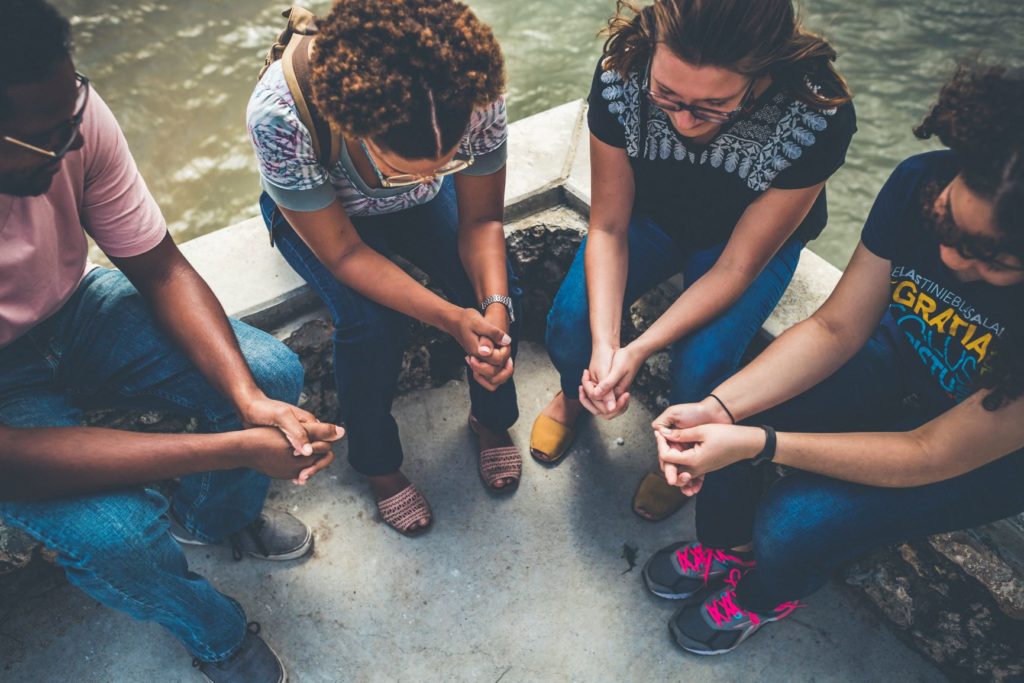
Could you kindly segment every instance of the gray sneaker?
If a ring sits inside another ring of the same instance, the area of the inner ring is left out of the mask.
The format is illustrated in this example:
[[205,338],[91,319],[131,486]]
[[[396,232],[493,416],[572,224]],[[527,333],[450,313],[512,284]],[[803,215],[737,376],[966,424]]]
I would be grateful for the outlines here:
[[734,553],[705,547],[698,541],[688,542],[683,541],[661,549],[650,558],[642,570],[643,579],[649,591],[659,597],[675,600],[688,599],[704,589],[717,586],[734,570],[746,571],[755,565],[751,553]]
[[744,609],[736,603],[735,588],[737,584],[734,577],[730,577],[723,588],[712,592],[699,604],[686,604],[673,615],[669,622],[669,629],[676,643],[686,651],[701,655],[717,655],[732,651],[766,624],[781,620],[803,605],[797,601],[784,602],[768,613],[755,613]]
[[198,669],[210,683],[287,683],[287,673],[279,656],[259,635],[259,624],[251,621],[241,647],[230,659],[218,663],[204,662],[193,659],[193,666]]
[[[233,534],[223,543],[230,546],[236,561],[247,555],[260,559],[276,561],[290,560],[300,558],[310,552],[314,544],[313,532],[308,525],[290,514],[272,509],[264,509],[259,517],[241,530]],[[182,526],[171,513],[169,530],[173,538],[183,545],[210,545],[196,537]]]

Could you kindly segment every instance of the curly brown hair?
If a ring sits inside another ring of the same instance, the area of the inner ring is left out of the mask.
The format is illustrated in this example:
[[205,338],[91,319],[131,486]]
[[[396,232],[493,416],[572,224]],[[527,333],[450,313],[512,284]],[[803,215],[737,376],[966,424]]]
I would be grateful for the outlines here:
[[338,0],[319,26],[312,57],[311,85],[314,101],[323,117],[338,127],[344,136],[373,139],[378,145],[409,159],[439,158],[459,141],[475,108],[494,102],[505,88],[504,59],[491,29],[480,21],[464,3],[453,0]]
[[838,54],[827,40],[804,29],[791,0],[657,0],[651,5],[641,8],[628,0],[617,0],[616,13],[605,30],[604,66],[623,75],[643,69],[657,44],[662,44],[682,60],[697,65],[710,65],[730,69],[751,77],[768,73],[792,96],[816,108],[832,108],[850,101],[852,96],[846,81],[833,66]]
[[[1024,261],[1024,128],[1020,125],[1024,110],[1024,71],[975,61],[960,64],[952,77],[941,89],[938,100],[914,132],[919,139],[935,136],[956,155],[959,172],[965,184],[974,192],[992,202],[998,237],[978,246],[978,252],[1011,254]],[[980,375],[982,388],[993,389],[984,401],[985,408],[993,410],[1024,394],[1024,330],[1009,331],[993,348]],[[929,212],[937,190],[925,188],[924,197]]]

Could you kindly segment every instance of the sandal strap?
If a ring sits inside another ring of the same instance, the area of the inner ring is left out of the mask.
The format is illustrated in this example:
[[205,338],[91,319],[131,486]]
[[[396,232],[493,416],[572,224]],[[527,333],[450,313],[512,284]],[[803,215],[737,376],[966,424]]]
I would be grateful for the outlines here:
[[405,532],[409,530],[413,523],[423,518],[431,516],[431,510],[426,500],[411,483],[401,491],[385,499],[378,501],[377,505],[384,521],[401,532]]
[[479,463],[481,473],[488,485],[492,486],[500,480],[510,478],[517,479],[521,476],[522,464],[522,458],[518,448],[513,446],[488,449],[481,451]]

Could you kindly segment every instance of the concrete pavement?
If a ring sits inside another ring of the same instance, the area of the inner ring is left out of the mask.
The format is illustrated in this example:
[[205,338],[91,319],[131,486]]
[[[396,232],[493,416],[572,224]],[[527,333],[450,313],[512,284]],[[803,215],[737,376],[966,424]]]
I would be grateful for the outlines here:
[[[581,431],[572,453],[558,467],[544,468],[526,457],[522,484],[512,496],[487,492],[477,476],[474,443],[465,425],[468,403],[465,383],[453,382],[441,388],[406,395],[395,403],[406,451],[405,471],[430,499],[436,518],[433,530],[418,539],[406,539],[379,523],[367,489],[342,458],[305,489],[275,482],[271,504],[296,513],[315,527],[318,538],[315,556],[295,563],[233,562],[227,549],[187,549],[191,567],[240,600],[288,665],[293,682],[380,681],[776,681],[945,681],[937,670],[895,639],[884,624],[839,586],[829,585],[786,621],[771,625],[730,656],[703,658],[682,653],[671,644],[665,624],[674,607],[645,593],[638,566],[630,570],[623,547],[637,547],[639,565],[657,548],[693,534],[692,505],[668,522],[653,525],[630,514],[629,501],[638,478],[652,461],[651,414],[638,404],[612,423],[592,421]],[[26,598],[0,625],[0,679],[6,682],[200,682],[184,650],[159,627],[107,610],[62,581],[41,595]],[[513,433],[525,455],[532,419],[557,388],[557,378],[541,347],[524,343],[516,368],[522,416]]]

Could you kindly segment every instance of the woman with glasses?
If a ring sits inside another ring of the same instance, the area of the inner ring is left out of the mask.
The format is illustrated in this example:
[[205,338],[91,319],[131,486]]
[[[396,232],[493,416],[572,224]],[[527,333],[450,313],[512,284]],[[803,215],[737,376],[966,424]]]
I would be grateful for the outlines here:
[[[502,222],[507,132],[502,54],[492,32],[462,3],[451,0],[340,0],[319,24],[310,54],[312,106],[341,139],[338,162],[326,167],[321,163],[287,86],[282,61],[272,63],[260,80],[248,105],[247,122],[262,176],[262,214],[282,255],[323,300],[334,320],[334,369],[342,420],[347,424],[350,464],[368,478],[384,521],[404,534],[422,531],[432,522],[426,498],[400,472],[403,456],[397,425],[391,413],[411,317],[449,333],[466,352],[471,408],[469,420],[480,441],[479,471],[487,487],[508,491],[519,479],[522,461],[507,432],[518,416],[512,377],[516,335],[515,279],[507,262]],[[448,300],[424,287],[389,258],[400,254],[429,275]]]
[[[548,319],[547,349],[561,377],[561,390],[543,410],[533,426],[530,449],[535,459],[553,463],[567,451],[583,408],[610,420],[628,408],[631,384],[646,359],[662,348],[672,349],[672,402],[700,401],[715,384],[735,370],[744,351],[778,301],[794,272],[802,247],[826,226],[825,181],[842,165],[856,122],[846,83],[831,65],[837,54],[825,40],[801,28],[790,0],[660,0],[640,10],[620,0],[594,78],[589,98],[592,198],[589,231],[556,297]],[[626,344],[619,333],[623,313],[641,295],[681,272],[686,290],[640,337]],[[634,499],[634,511],[648,519],[662,520],[687,500],[653,473],[644,478]]]
[[[898,166],[875,201],[852,259],[832,295],[812,317],[788,330],[744,369],[714,389],[714,398],[670,408],[654,422],[665,479],[690,494],[700,490],[696,511],[697,541],[675,544],[656,553],[645,566],[643,577],[653,594],[684,601],[669,623],[678,645],[703,655],[730,651],[758,629],[791,613],[800,600],[823,586],[835,568],[876,546],[974,526],[1024,512],[1024,281],[1024,135],[1019,124],[1024,108],[1024,72],[975,64],[961,67],[915,133],[921,138],[937,137],[950,149],[913,156]],[[764,473],[753,464],[771,461],[794,469],[764,491]]]

